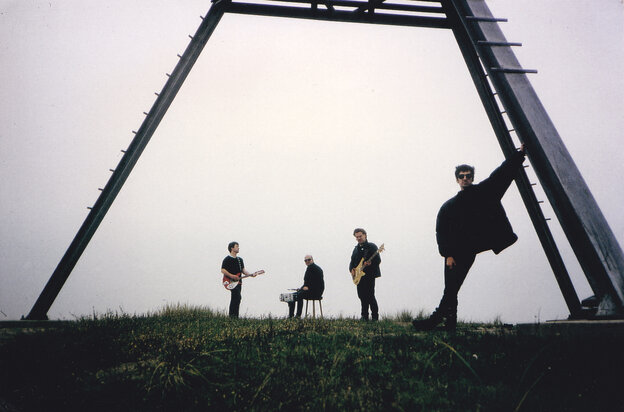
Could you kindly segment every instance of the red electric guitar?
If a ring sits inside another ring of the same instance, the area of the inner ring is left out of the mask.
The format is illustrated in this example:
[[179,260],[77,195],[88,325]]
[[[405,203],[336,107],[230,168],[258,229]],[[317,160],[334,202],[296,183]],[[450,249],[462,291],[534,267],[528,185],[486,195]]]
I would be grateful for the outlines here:
[[[228,290],[231,290],[237,287],[240,281],[235,281],[224,275],[222,281],[223,286]],[[264,270],[260,270],[253,273],[247,275],[245,274],[236,274],[242,280],[243,278],[255,276],[262,274],[266,273],[265,272]]]

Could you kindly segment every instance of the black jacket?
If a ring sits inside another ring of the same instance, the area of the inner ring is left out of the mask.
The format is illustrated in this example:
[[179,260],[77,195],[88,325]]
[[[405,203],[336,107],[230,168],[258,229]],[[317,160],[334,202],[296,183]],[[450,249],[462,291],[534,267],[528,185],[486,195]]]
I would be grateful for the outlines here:
[[[379,248],[373,243],[366,241],[361,245],[357,244],[353,250],[349,267],[349,271],[356,267],[360,262],[363,257],[365,261],[372,256]],[[380,267],[381,259],[378,253],[371,261],[371,265],[364,267],[364,273],[368,275],[372,275],[376,278],[381,276]]]
[[439,252],[444,257],[455,256],[470,253],[477,253],[491,249],[497,254],[515,242],[517,237],[512,228],[501,202],[502,197],[510,185],[524,159],[524,153],[517,152],[505,161],[486,179],[480,183],[466,188],[443,204],[438,214],[436,224],[436,235]]
[[308,293],[311,298],[321,298],[324,291],[324,284],[323,271],[317,264],[313,263],[307,267],[304,276],[304,286],[308,286]]

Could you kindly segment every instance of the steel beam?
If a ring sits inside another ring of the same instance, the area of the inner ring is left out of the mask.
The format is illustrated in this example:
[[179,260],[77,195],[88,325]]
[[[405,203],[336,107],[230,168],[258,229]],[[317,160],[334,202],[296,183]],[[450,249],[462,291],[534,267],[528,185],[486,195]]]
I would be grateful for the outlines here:
[[[522,68],[510,47],[481,47],[479,54],[513,126],[527,145],[532,165],[582,269],[599,301],[597,316],[624,316],[624,254],[601,211],[526,75],[527,71]],[[463,16],[476,17],[467,22],[472,41],[507,42],[484,0],[449,0]]]
[[[417,27],[440,28],[449,28],[447,21],[445,17],[434,17],[415,15],[409,15],[363,11],[367,8],[366,3],[358,2],[346,2],[344,1],[340,3],[350,3],[350,7],[362,7],[352,11],[338,10],[332,7],[327,9],[308,7],[279,6],[271,4],[259,4],[236,2],[232,2],[229,6],[227,12],[239,14],[294,18],[327,21],[379,24],[388,25]],[[328,5],[333,5],[329,1]],[[379,9],[384,9],[380,5]],[[384,10],[392,10],[388,8]]]
[[33,320],[47,319],[47,313],[57,296],[103,219],[165,114],[224,13],[227,1],[221,0],[214,3],[196,32],[169,78],[126,151],[94,205],[31,310],[26,319]]
[[[296,0],[270,0],[270,2],[263,2],[263,0],[259,0],[254,3],[269,5],[274,5],[279,2],[286,3],[296,4],[300,5],[309,3],[312,8],[323,6],[328,9],[332,10],[338,7],[345,8],[351,8],[355,11],[362,11],[369,10],[371,7],[375,9],[391,11],[402,11],[418,13],[438,14],[445,15],[444,11],[440,4],[440,0],[427,0],[438,4],[434,6],[427,6],[415,4],[401,3],[391,3],[384,0],[365,1],[357,0],[322,0],[318,1],[310,0],[306,1]],[[253,3],[238,0],[241,3]]]
[[[496,136],[500,146],[506,158],[511,157],[516,149],[509,130],[494,96],[481,63],[474,43],[471,39],[462,19],[452,1],[445,1],[443,4],[446,10],[454,35]],[[557,281],[572,318],[578,318],[582,316],[582,307],[562,258],[525,171],[521,170],[515,178],[515,182],[551,268]],[[518,43],[496,42],[492,46],[514,46]],[[482,41],[477,41],[477,45],[483,45]],[[532,153],[529,153],[529,161]]]

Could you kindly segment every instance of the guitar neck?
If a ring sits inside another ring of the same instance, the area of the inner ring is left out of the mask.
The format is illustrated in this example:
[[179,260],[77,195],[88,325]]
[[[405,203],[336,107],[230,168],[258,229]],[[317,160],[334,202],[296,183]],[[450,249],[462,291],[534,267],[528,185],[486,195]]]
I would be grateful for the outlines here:
[[383,244],[373,253],[374,254],[365,261],[370,263],[374,257],[378,255],[380,252],[384,251],[384,249],[385,245]]
[[256,276],[264,273],[264,270],[260,270],[249,274],[241,274],[240,277],[241,279],[252,276]]
[[372,256],[367,259],[366,262],[371,262],[373,258],[379,254],[379,250],[378,250],[374,252]]

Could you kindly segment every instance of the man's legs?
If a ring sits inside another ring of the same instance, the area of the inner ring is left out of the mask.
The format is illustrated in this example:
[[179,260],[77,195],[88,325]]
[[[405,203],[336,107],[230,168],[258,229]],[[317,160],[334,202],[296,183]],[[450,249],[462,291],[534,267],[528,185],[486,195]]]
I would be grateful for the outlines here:
[[446,317],[447,321],[447,326],[453,329],[456,324],[457,320],[458,293],[476,257],[474,254],[456,257],[456,265],[453,269],[449,268],[445,265],[445,269],[444,273],[445,277],[445,286],[444,293],[438,308],[442,316]]
[[443,296],[438,307],[429,318],[420,321],[416,320],[412,323],[417,329],[426,330],[432,329],[436,326],[444,321],[447,329],[452,330],[456,328],[457,319],[458,293],[469,271],[475,260],[476,255],[472,254],[456,256],[455,259],[456,265],[451,269],[445,264],[444,268],[445,286]]
[[[298,307],[301,306],[300,299],[300,295],[302,291],[296,291],[293,295],[293,299],[295,299],[291,302],[288,302],[289,312],[289,316],[287,317],[291,318],[294,316],[295,312],[295,305],[297,304]],[[301,312],[300,308],[298,311],[298,315],[296,316],[300,317]]]
[[294,316],[295,307],[295,303],[294,301],[292,302],[288,302],[289,313],[288,317],[291,318]]
[[303,307],[303,303],[304,299],[306,299],[308,295],[307,291],[302,290],[298,292],[297,293],[296,297],[297,305],[297,313],[296,315],[299,319],[302,315]]
[[378,320],[379,316],[378,311],[378,304],[376,300],[375,293],[375,277],[371,275],[371,284],[369,290],[369,303],[371,311],[371,319],[375,321]]
[[241,299],[241,295],[242,285],[239,283],[236,288],[231,290],[231,298],[229,308],[229,317],[239,318],[239,310]]
[[370,306],[371,316],[373,320],[378,320],[378,305],[374,295],[375,284],[375,280],[374,276],[370,275],[364,275],[361,279],[357,287],[358,296],[361,302],[361,316],[363,320],[368,320],[369,316],[368,310]]
[[356,287],[358,296],[360,300],[361,304],[361,320],[368,320],[369,315],[368,310],[369,305],[368,298],[366,291],[366,283],[365,285],[364,280],[365,276],[360,279],[360,281]]

